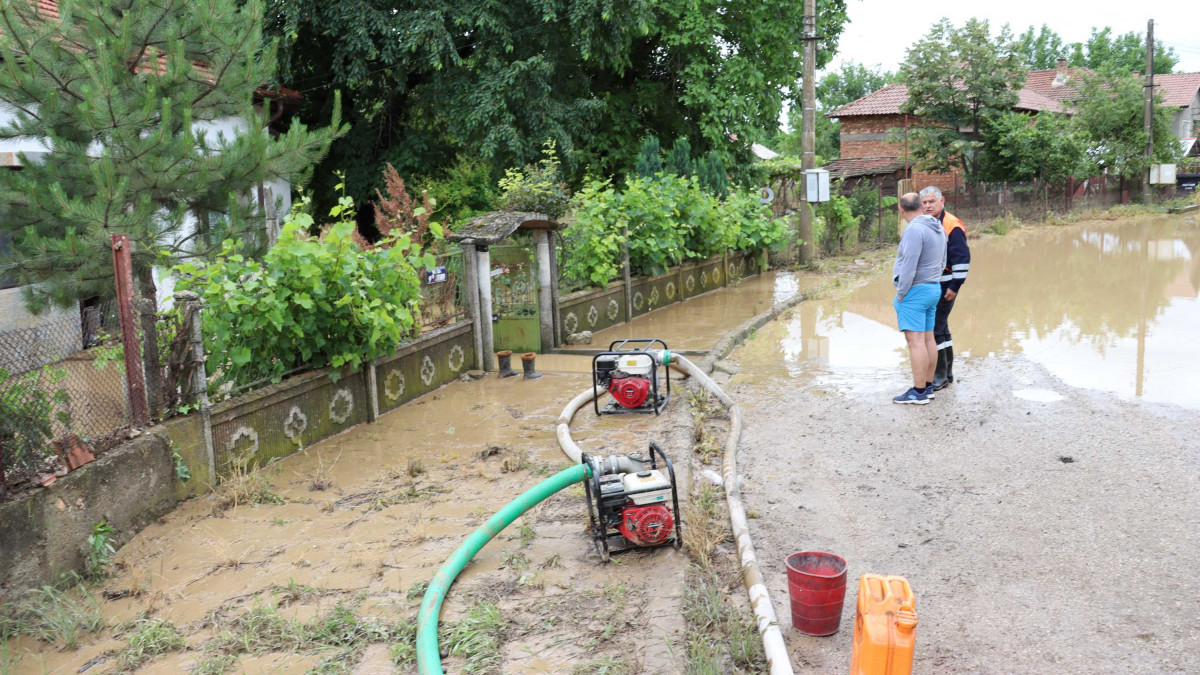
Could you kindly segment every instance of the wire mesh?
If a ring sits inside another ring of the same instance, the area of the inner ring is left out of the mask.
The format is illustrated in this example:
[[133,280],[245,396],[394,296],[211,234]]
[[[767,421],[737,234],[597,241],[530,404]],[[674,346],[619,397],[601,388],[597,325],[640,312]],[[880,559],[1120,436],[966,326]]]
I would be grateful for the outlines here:
[[[59,312],[47,318],[36,318],[30,326],[0,333],[0,456],[9,484],[19,486],[22,482],[35,479],[38,473],[55,468],[55,444],[74,434],[87,442],[95,453],[115,445],[128,421],[124,373],[123,348],[119,338],[104,331],[103,311],[90,313],[85,310],[82,316],[74,311]],[[88,325],[89,317],[100,319]]]
[[422,270],[420,322],[423,330],[430,330],[455,323],[466,316],[466,304],[463,267],[463,257],[461,252],[438,255],[436,264],[433,270]]

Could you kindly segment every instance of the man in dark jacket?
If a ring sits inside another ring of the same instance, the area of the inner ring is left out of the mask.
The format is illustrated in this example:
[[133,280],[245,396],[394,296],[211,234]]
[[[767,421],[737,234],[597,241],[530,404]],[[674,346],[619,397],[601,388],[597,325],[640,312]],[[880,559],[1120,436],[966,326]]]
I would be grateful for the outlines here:
[[920,191],[923,213],[939,219],[947,236],[947,247],[946,264],[941,277],[941,295],[936,310],[934,333],[938,353],[933,382],[934,390],[941,390],[954,381],[953,370],[953,341],[947,321],[961,287],[965,282],[970,268],[970,253],[964,225],[957,217],[945,211],[943,195],[937,187],[929,186]]

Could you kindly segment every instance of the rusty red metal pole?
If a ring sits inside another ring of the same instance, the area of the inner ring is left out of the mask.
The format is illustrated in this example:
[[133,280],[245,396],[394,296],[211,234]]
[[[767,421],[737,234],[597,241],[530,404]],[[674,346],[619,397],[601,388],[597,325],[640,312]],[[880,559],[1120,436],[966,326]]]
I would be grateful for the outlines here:
[[115,234],[111,236],[119,318],[122,335],[127,393],[133,426],[147,426],[149,419],[142,362],[134,312],[134,284],[133,280],[130,239],[127,234]]

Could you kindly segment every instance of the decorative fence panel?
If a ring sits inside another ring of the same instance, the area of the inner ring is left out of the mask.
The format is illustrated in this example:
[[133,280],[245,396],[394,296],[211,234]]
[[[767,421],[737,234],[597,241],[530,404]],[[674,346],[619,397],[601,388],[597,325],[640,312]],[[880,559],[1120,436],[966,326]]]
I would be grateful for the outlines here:
[[475,364],[474,342],[471,323],[461,323],[427,335],[417,342],[401,347],[395,355],[379,359],[375,365],[376,392],[380,413],[389,411],[426,393],[456,379]]

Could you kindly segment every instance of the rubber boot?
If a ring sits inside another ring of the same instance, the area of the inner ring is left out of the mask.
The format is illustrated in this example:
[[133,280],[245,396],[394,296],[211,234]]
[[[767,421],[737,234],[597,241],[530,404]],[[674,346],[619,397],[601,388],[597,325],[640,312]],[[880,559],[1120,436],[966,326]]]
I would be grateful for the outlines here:
[[933,379],[933,387],[935,391],[945,388],[949,383],[947,376],[947,353],[952,347],[948,347],[937,351],[938,356]]
[[535,361],[537,354],[532,352],[526,353],[521,356],[523,368],[524,379],[536,379],[542,377],[542,374],[535,372]]
[[945,348],[946,356],[946,378],[947,384],[954,382],[953,367],[954,355],[952,346]]
[[511,369],[511,364],[512,350],[504,350],[496,354],[498,360],[499,372],[499,376],[502,378],[516,376],[518,373]]

